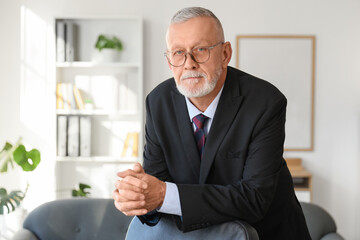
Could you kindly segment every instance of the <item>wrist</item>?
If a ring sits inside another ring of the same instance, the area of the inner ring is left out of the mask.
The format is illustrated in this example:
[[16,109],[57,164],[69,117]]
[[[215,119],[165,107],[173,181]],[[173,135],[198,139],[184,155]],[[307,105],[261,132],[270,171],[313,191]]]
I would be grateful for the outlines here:
[[162,181],[160,181],[159,197],[160,201],[159,205],[158,205],[157,209],[160,209],[164,201],[166,193],[166,183]]

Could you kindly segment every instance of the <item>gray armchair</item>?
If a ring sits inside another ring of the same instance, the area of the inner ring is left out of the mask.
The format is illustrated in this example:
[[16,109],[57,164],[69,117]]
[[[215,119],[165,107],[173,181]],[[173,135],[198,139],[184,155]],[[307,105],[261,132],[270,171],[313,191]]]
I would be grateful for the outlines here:
[[334,219],[330,216],[328,212],[319,206],[312,203],[301,202],[301,204],[305,217],[308,228],[311,236],[313,240],[345,240],[342,236],[336,232],[337,228]]

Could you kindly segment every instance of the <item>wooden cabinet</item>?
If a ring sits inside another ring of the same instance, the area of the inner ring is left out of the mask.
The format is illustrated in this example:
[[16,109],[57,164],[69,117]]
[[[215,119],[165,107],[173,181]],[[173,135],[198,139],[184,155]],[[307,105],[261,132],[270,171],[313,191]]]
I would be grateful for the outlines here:
[[294,187],[296,195],[299,201],[307,202],[311,202],[312,200],[312,174],[308,171],[302,166],[302,160],[299,158],[287,158],[286,161],[291,174],[293,179]]

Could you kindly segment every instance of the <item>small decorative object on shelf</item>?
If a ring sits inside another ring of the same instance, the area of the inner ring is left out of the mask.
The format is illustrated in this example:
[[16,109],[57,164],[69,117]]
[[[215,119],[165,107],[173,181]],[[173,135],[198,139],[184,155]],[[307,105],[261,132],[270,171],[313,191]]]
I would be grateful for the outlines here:
[[92,100],[90,99],[85,99],[84,103],[85,101],[85,108],[83,109],[88,110],[93,110],[94,108],[94,104]]
[[[138,140],[139,134],[136,132],[131,132],[127,134],[126,137],[124,145],[122,155],[121,153],[121,157],[125,157],[129,155],[131,155],[131,157],[138,157]],[[131,152],[131,154],[127,154],[128,150],[132,151]]]
[[122,43],[118,37],[114,36],[110,36],[102,34],[100,35],[99,35],[96,43],[95,46],[99,51],[95,58],[96,63],[97,62],[118,62],[120,59],[120,53],[123,49],[123,47]]

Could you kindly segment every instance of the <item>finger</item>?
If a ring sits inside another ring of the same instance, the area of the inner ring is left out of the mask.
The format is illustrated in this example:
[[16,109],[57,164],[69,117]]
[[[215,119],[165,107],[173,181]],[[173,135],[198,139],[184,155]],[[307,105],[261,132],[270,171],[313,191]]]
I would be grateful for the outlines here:
[[130,191],[126,192],[125,192],[122,190],[115,189],[113,192],[112,196],[115,201],[119,202],[136,201],[140,201],[145,199],[145,196],[143,195],[138,195],[135,193]]
[[113,192],[112,197],[114,200],[115,201],[120,201],[120,196],[118,190],[119,189],[115,189]]
[[118,190],[119,189],[115,189],[113,193],[113,198],[115,202],[122,203],[129,201],[129,200],[126,199],[122,196],[120,194]]
[[121,202],[121,198],[122,198],[128,201],[140,201],[145,199],[145,195],[140,193],[135,192],[130,190],[119,190],[120,200]]
[[147,214],[149,212],[145,209],[140,209],[138,210],[133,210],[124,212],[125,215],[128,216],[139,216]]
[[120,189],[125,190],[130,190],[136,192],[143,193],[144,191],[144,189],[142,188],[140,188],[127,182],[122,179],[123,180],[117,180],[115,183],[115,187],[120,190]]
[[135,186],[142,189],[146,189],[148,185],[147,183],[136,177],[132,176],[127,176],[121,180],[128,184]]
[[144,170],[140,163],[136,163],[135,165],[134,163],[133,169],[135,172],[140,173],[144,173]]
[[122,212],[127,214],[142,215],[147,213],[147,211],[144,207],[145,203],[144,201],[134,201],[122,202],[114,201],[115,207]]
[[121,178],[125,178],[127,176],[133,176],[135,177],[139,174],[137,173],[133,170],[131,169],[127,169],[127,170],[120,172],[117,173],[117,176]]

